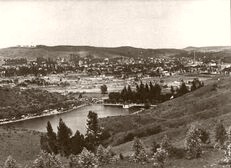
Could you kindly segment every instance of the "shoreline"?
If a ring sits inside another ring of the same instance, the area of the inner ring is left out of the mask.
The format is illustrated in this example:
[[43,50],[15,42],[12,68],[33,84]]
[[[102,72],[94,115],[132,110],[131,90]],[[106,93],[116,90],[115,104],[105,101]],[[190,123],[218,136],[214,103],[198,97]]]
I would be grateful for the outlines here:
[[60,111],[60,112],[56,110],[53,110],[48,113],[45,113],[38,116],[33,116],[25,118],[18,119],[16,120],[12,120],[0,122],[0,126],[6,125],[9,124],[23,121],[30,120],[32,119],[45,117],[50,116],[57,115],[70,112],[77,109],[87,106],[88,104],[85,104],[87,103],[81,105],[74,107],[76,108],[69,109],[64,111]]

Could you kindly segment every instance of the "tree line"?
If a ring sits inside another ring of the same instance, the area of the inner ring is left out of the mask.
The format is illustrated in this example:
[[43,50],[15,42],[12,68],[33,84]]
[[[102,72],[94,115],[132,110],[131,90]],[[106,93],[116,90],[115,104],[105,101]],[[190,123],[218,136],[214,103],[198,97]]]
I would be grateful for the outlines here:
[[182,80],[180,87],[175,88],[171,85],[171,92],[169,93],[165,93],[165,95],[162,91],[162,87],[157,83],[154,84],[151,82],[144,84],[141,80],[140,84],[136,84],[136,89],[132,90],[130,85],[124,87],[121,92],[113,92],[109,93],[109,99],[105,102],[112,103],[149,103],[154,104],[162,102],[168,100],[173,96],[174,98],[177,97],[181,96],[191,91],[193,91],[205,85],[200,80],[196,78],[191,82],[191,88],[189,89],[186,85],[186,83]]

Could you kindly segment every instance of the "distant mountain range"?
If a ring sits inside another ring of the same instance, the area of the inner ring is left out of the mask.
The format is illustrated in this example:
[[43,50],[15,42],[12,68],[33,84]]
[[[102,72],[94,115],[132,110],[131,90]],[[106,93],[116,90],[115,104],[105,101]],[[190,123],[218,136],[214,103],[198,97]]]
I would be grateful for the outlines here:
[[227,52],[231,53],[231,46],[226,46],[204,47],[189,47],[182,49],[174,49],[170,48],[158,49],[150,49],[136,48],[128,46],[117,47],[113,48],[100,47],[86,46],[67,46],[63,45],[57,46],[51,46],[39,45],[35,47],[12,47],[0,49],[0,59],[11,58],[26,58],[29,60],[33,60],[38,57],[51,58],[64,57],[68,57],[72,54],[77,54],[82,57],[90,55],[96,58],[104,58],[109,57],[107,58],[124,57],[137,57],[141,56],[146,57],[168,57],[182,54],[194,51],[199,52]]

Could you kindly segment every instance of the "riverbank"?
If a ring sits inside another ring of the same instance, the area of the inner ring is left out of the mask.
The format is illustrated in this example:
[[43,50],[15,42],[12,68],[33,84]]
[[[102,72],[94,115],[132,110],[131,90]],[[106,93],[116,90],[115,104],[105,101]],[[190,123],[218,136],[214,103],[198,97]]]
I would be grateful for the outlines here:
[[77,109],[87,106],[88,104],[85,103],[85,104],[80,105],[64,111],[60,111],[56,110],[56,109],[42,114],[37,116],[27,116],[23,118],[14,120],[11,120],[0,122],[0,125],[4,125],[12,123],[16,123],[17,122],[29,120],[37,118],[47,117],[48,116],[57,115],[70,112]]

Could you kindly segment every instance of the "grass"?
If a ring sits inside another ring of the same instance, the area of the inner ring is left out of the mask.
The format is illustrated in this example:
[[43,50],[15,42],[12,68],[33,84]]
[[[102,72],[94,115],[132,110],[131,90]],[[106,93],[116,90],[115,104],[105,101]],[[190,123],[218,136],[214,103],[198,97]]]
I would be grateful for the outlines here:
[[35,131],[31,131],[20,129],[11,128],[5,127],[0,127],[0,165],[4,165],[3,164],[8,156],[11,155],[22,165],[28,164],[30,161],[34,160],[39,153],[40,149],[40,133],[39,133]]

